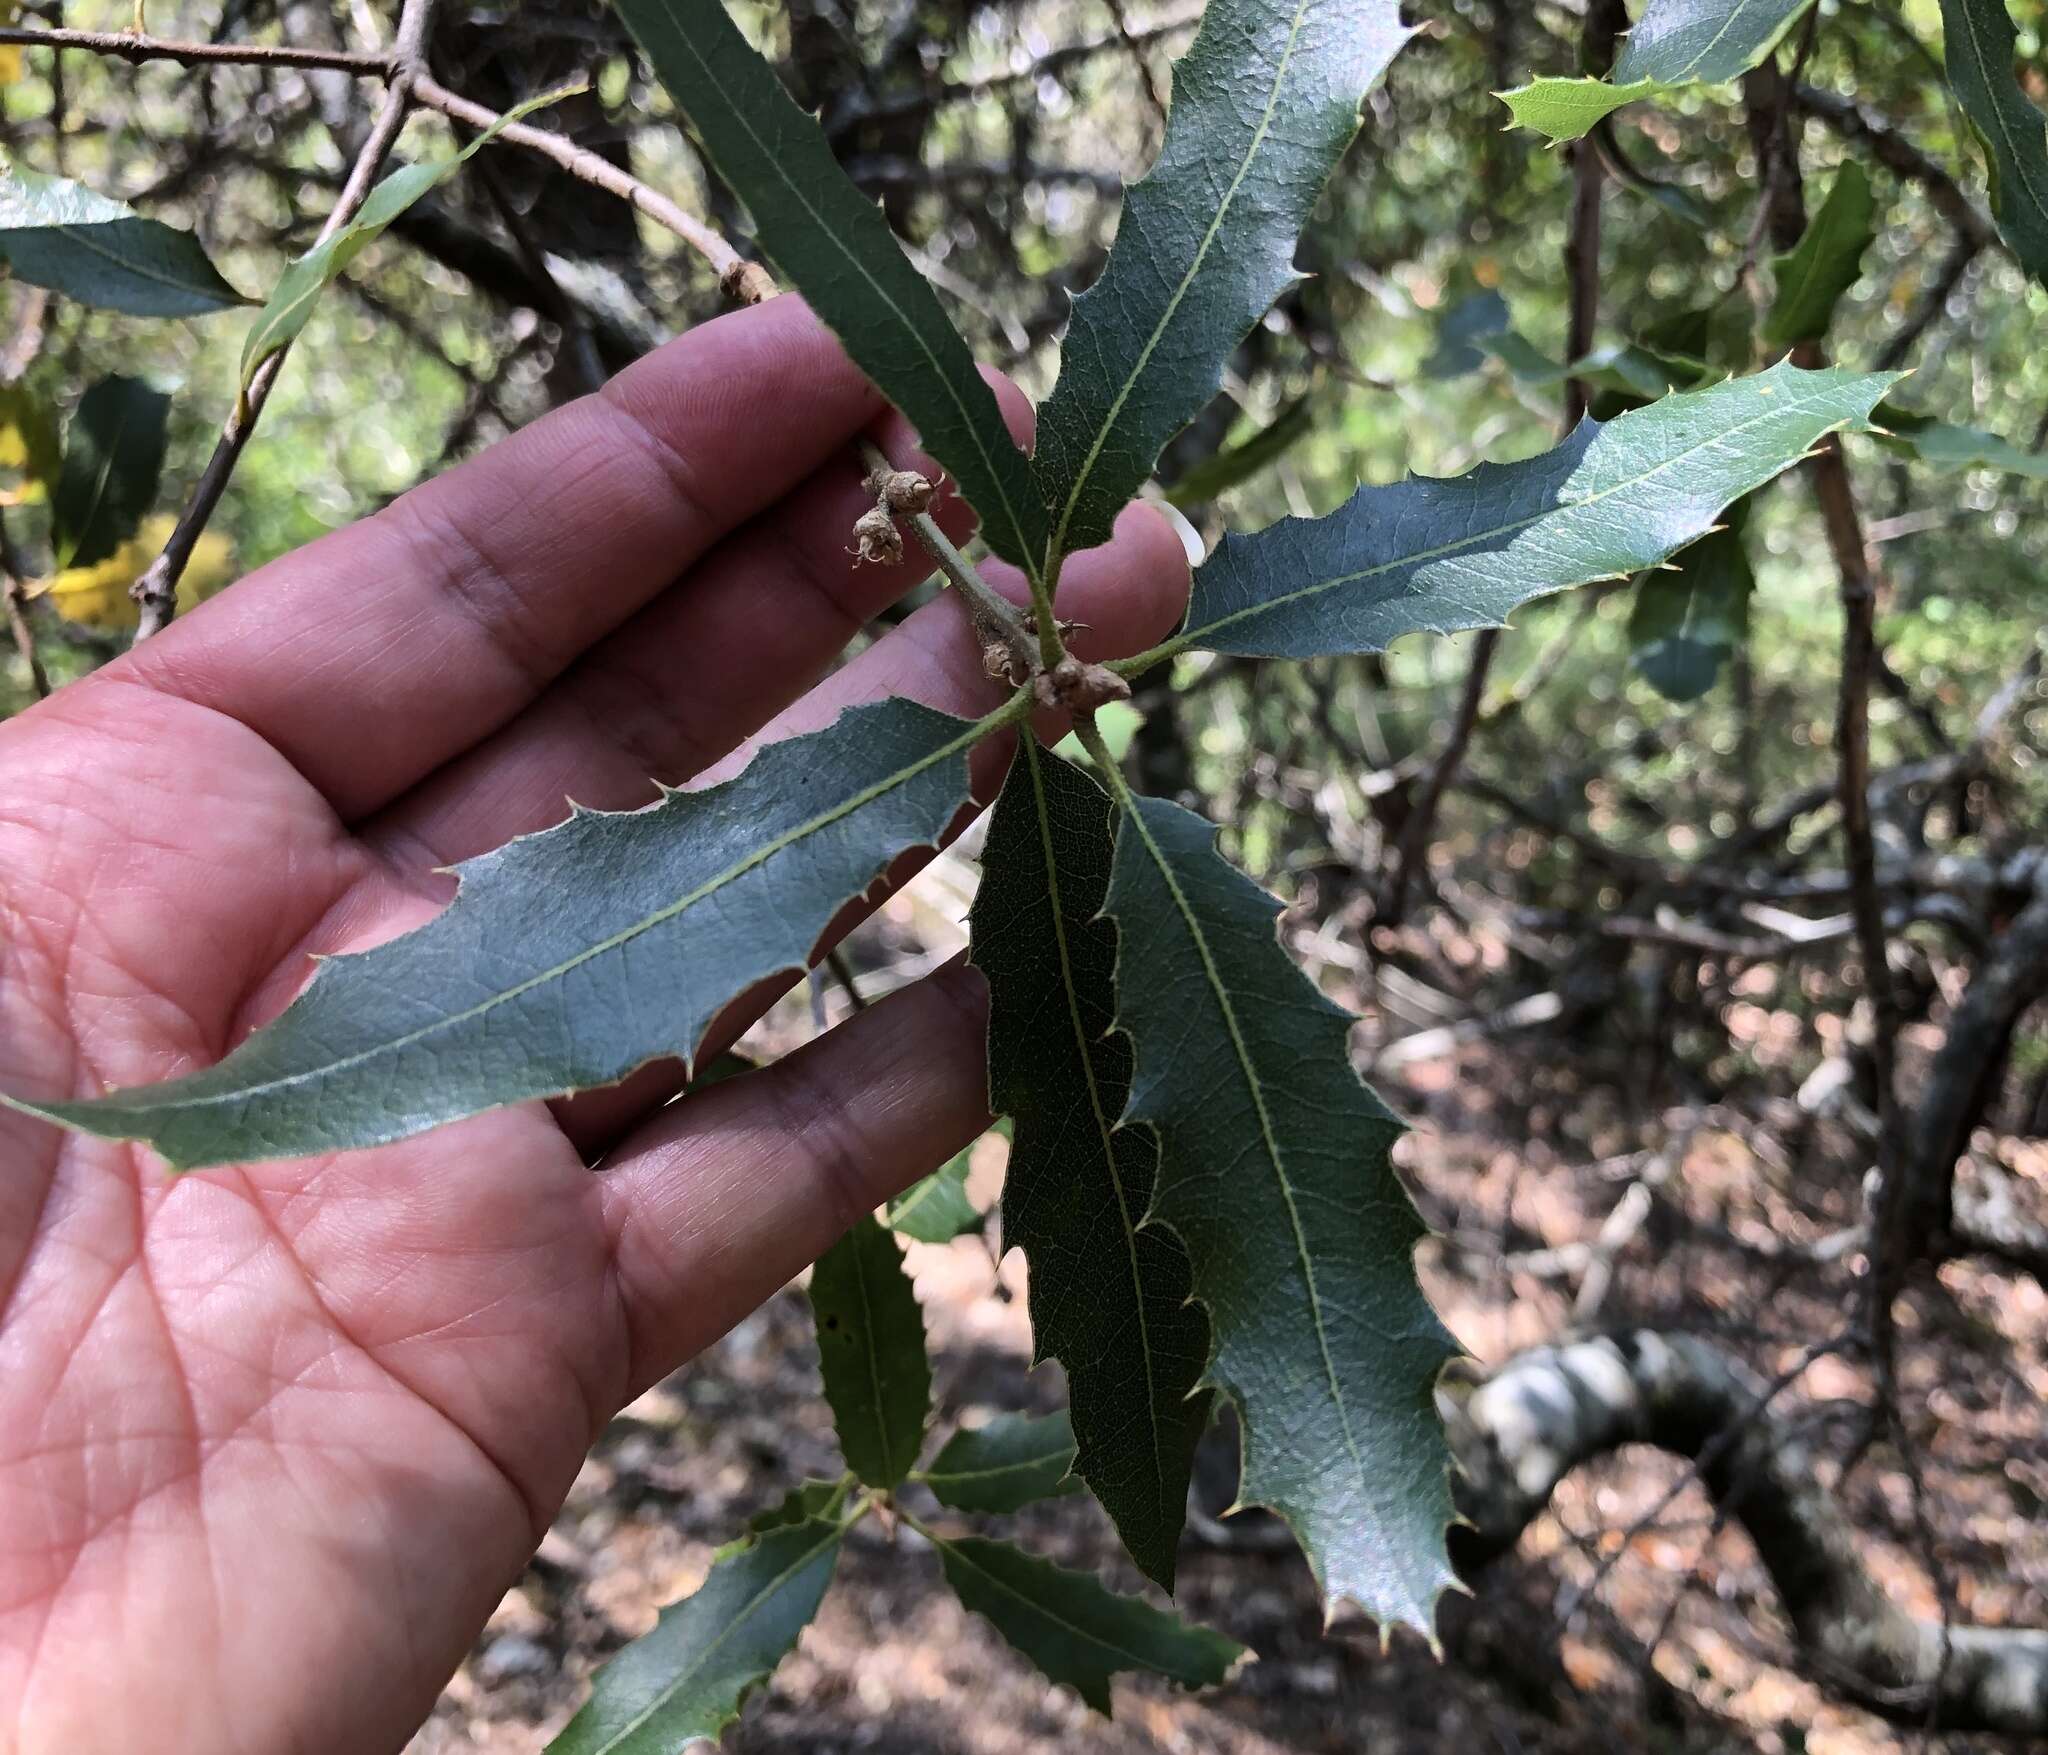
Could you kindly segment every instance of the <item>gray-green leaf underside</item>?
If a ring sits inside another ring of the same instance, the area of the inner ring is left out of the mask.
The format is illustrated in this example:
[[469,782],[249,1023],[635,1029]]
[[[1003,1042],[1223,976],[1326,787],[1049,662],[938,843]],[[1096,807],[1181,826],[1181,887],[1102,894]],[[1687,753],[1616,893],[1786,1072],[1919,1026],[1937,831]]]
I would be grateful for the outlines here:
[[1124,794],[1107,910],[1119,929],[1118,1018],[1137,1048],[1128,1122],[1155,1131],[1162,1151],[1152,1217],[1184,1242],[1214,1336],[1206,1377],[1238,1407],[1244,1431],[1241,1501],[1271,1506],[1294,1530],[1326,1594],[1353,1600],[1377,1618],[1430,1629],[1437,1595],[1453,1582],[1444,1536],[1452,1511],[1447,1448],[1431,1402],[1436,1374],[1455,1349],[1418,1287],[1411,1252],[1424,1231],[1389,1157],[1401,1125],[1351,1069],[1347,1016],[1292,963],[1275,935],[1280,904],[1219,857],[1213,825],[1173,803]]
[[1991,205],[2001,234],[2027,273],[2048,284],[2048,120],[2029,98],[2015,74],[2017,33],[2005,0],[1942,0],[1945,64],[1950,85],[1991,158]]
[[1115,1027],[1115,930],[1100,914],[1110,874],[1112,805],[1100,786],[1080,770],[1024,738],[993,813],[971,926],[972,957],[989,982],[991,1106],[1012,1118],[1016,1132],[1003,1195],[1004,1239],[1026,1253],[1035,1355],[1059,1360],[1067,1372],[1078,1472],[1110,1515],[1134,1558],[1152,1579],[1171,1589],[1193,1454],[1209,1404],[1195,1389],[1207,1354],[1207,1323],[1188,1301],[1190,1267],[1180,1243],[1164,1230],[1142,1228],[1157,1176],[1157,1143],[1146,1130],[1117,1127],[1128,1095],[1133,1051]]
[[930,1374],[922,1315],[893,1234],[866,1215],[815,1264],[809,1286],[825,1390],[843,1457],[857,1478],[873,1488],[890,1489],[907,1478],[921,1449],[929,1408]]
[[1513,610],[1538,596],[1653,566],[1708,531],[1726,507],[1802,458],[1830,431],[1866,426],[1873,408],[1898,375],[1801,370],[1782,363],[1760,374],[1670,396],[1604,424],[1587,421],[1554,450],[1520,463],[1487,465],[1450,480],[1414,477],[1390,486],[1365,488],[1327,518],[1283,520],[1255,534],[1229,534],[1195,575],[1189,614],[1181,632],[1144,661],[1181,649],[1296,658],[1380,650],[1404,634],[1499,625]]
[[489,1107],[611,1083],[659,1056],[690,1056],[722,1005],[758,980],[803,967],[837,909],[869,885],[898,850],[935,842],[968,796],[967,751],[988,729],[901,699],[849,711],[824,731],[763,748],[738,778],[628,813],[575,812],[566,823],[462,864],[457,898],[425,927],[370,951],[330,959],[283,1015],[205,1072],[84,1102],[10,1102],[91,1133],[150,1141],[175,1167],[240,1162],[380,1144]]
[[1610,78],[1544,78],[1502,95],[1517,124],[1538,130],[1554,140],[1576,139],[1624,104],[1696,84],[1720,84],[1733,81],[1765,58],[1814,0],[1651,0],[1626,40]]
[[847,180],[815,119],[798,107],[716,0],[614,0],[657,75],[688,119],[712,166],[748,207],[763,249],[840,339],[851,358],[917,427],[923,448],[949,471],[981,519],[981,535],[995,553],[1035,574],[1043,562],[1048,520],[1027,459],[1009,434],[997,402],[928,283],[909,262],[878,208]]
[[1064,1569],[1002,1542],[972,1536],[937,1541],[944,1576],[964,1606],[987,1619],[1005,1639],[1053,1681],[1073,1687],[1088,1705],[1107,1716],[1111,1708],[1110,1679],[1119,1671],[1148,1671],[1192,1688],[1222,1682],[1244,1652],[1235,1642],[1137,1599],[1111,1592],[1092,1574]]
[[1013,1512],[1030,1503],[1070,1490],[1077,1482],[1070,1472],[1076,1455],[1076,1439],[1067,1413],[1044,1416],[1003,1414],[982,1427],[957,1431],[919,1477],[941,1503],[958,1510],[994,1513]]
[[712,1740],[735,1718],[746,1695],[770,1675],[814,1616],[833,1571],[843,1534],[839,1522],[813,1520],[775,1529],[720,1559],[695,1594],[663,1610],[654,1630],[617,1653],[597,1674],[590,1700],[548,1748],[550,1755],[667,1755],[703,1740]]
[[82,304],[144,317],[176,318],[207,314],[248,303],[224,280],[195,236],[138,214],[129,206],[74,182],[13,165],[0,171],[0,258],[19,279],[53,290]]
[[1062,347],[1060,377],[1040,416],[1035,468],[1050,508],[1055,554],[1107,541],[1114,518],[1149,475],[1162,447],[1214,396],[1230,353],[1293,279],[1295,245],[1329,174],[1358,129],[1359,104],[1410,35],[1394,0],[1210,0],[1194,43],[1175,65],[1169,122],[1157,162],[1127,194],[1115,243],[1099,280],[1076,303]]

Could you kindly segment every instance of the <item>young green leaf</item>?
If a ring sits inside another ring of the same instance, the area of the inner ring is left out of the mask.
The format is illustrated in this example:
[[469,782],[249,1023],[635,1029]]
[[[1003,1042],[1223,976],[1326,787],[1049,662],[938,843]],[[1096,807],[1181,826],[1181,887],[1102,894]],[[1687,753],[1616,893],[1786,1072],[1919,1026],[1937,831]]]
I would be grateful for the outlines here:
[[1625,42],[1610,79],[1546,78],[1502,95],[1518,125],[1534,128],[1554,140],[1577,139],[1621,105],[1691,85],[1728,83],[1761,63],[1814,0],[1651,0]]
[[1233,1641],[1134,1598],[1109,1591],[1093,1574],[1067,1570],[1000,1541],[964,1536],[936,1541],[945,1579],[966,1608],[980,1615],[1053,1682],[1073,1687],[1087,1705],[1106,1716],[1111,1712],[1110,1681],[1118,1671],[1148,1671],[1192,1688],[1223,1681],[1245,1651]]
[[1712,687],[1724,661],[1746,641],[1754,579],[1739,526],[1713,532],[1688,548],[1678,560],[1676,571],[1652,570],[1638,581],[1628,629],[1633,667],[1666,699],[1682,703],[1697,699]]
[[377,1144],[504,1103],[611,1083],[658,1056],[690,1054],[723,1004],[758,980],[804,966],[830,918],[903,848],[934,842],[968,797],[967,752],[1004,714],[971,724],[899,698],[849,711],[824,731],[763,748],[738,778],[627,813],[576,811],[566,823],[462,864],[457,899],[423,928],[367,952],[329,959],[283,1016],[202,1073],[85,1102],[10,1103],[91,1133],[150,1141],[175,1167],[241,1162]]
[[1876,205],[1868,176],[1854,159],[1843,163],[1822,206],[1792,251],[1774,257],[1775,296],[1760,332],[1765,346],[1775,351],[1825,336],[1837,303],[1859,277],[1863,255],[1876,236]]
[[1148,1132],[1117,1127],[1128,1096],[1132,1061],[1130,1041],[1115,1029],[1115,930],[1100,914],[1110,877],[1112,807],[1098,782],[1024,738],[990,822],[982,880],[971,918],[971,955],[989,983],[991,1103],[1015,1121],[1015,1141],[1003,1193],[1004,1238],[1025,1251],[1036,1357],[1058,1359],[1067,1371],[1079,1473],[1111,1516],[1134,1559],[1152,1579],[1171,1589],[1194,1449],[1210,1398],[1195,1392],[1207,1351],[1207,1321],[1188,1301],[1190,1265],[1176,1238],[1141,1224],[1155,1192],[1158,1147]]
[[1289,402],[1266,427],[1241,442],[1196,463],[1177,478],[1165,495],[1169,502],[1180,508],[1207,504],[1274,465],[1314,428],[1314,411],[1311,396],[1304,394]]
[[166,447],[170,397],[135,378],[112,376],[88,388],[66,430],[62,465],[51,499],[51,542],[59,568],[88,566],[107,558],[132,536],[155,499]]
[[831,1407],[842,1455],[855,1475],[871,1488],[888,1489],[901,1483],[916,1464],[929,1412],[930,1373],[922,1315],[894,1236],[866,1215],[816,1263],[809,1286],[826,1397]]
[[1027,1504],[1068,1491],[1078,1483],[1071,1473],[1076,1454],[1076,1439],[1067,1413],[1045,1416],[1003,1415],[980,1428],[956,1431],[920,1477],[942,1504],[958,1510],[997,1513],[1015,1512]]
[[245,395],[255,373],[267,358],[290,344],[306,325],[322,291],[411,206],[448,177],[507,126],[569,94],[555,90],[512,108],[453,156],[437,161],[404,166],[379,181],[351,222],[292,262],[281,276],[246,337],[240,363],[239,394]]
[[807,1478],[775,1505],[755,1514],[746,1525],[748,1539],[813,1520],[835,1520],[851,1488],[853,1478],[850,1474],[836,1479]]
[[935,1171],[915,1183],[884,1208],[883,1222],[899,1235],[918,1242],[943,1243],[978,1227],[984,1217],[967,1195],[967,1182],[971,1173],[974,1145],[968,1146]]
[[1126,1123],[1155,1131],[1162,1151],[1152,1219],[1179,1235],[1193,1264],[1193,1294],[1207,1309],[1214,1337],[1206,1378],[1236,1405],[1244,1428],[1241,1500],[1274,1508],[1296,1533],[1326,1594],[1353,1600],[1378,1619],[1430,1629],[1437,1594],[1453,1582],[1443,1535],[1452,1513],[1448,1452],[1430,1400],[1436,1374],[1455,1349],[1419,1288],[1411,1255],[1424,1230],[1394,1172],[1389,1151],[1402,1127],[1350,1066],[1349,1018],[1294,966],[1275,935],[1280,904],[1219,857],[1212,824],[1168,801],[1134,797],[1118,783],[1122,814],[1106,911],[1118,926],[1117,1015],[1136,1046],[1136,1065]]
[[77,183],[15,165],[0,168],[0,259],[18,279],[55,291],[82,304],[144,317],[190,317],[249,303],[224,280],[194,235],[137,214],[131,207]]
[[1949,84],[1991,158],[1991,201],[2000,232],[2022,266],[2035,278],[2048,284],[2048,122],[2026,94],[2015,73],[2017,32],[2005,0],[1942,0],[1945,60]]
[[1195,575],[1188,618],[1173,640],[1119,667],[1130,673],[1181,649],[1295,658],[1381,650],[1404,634],[1499,625],[1510,612],[1538,596],[1653,566],[1711,529],[1724,508],[1805,456],[1824,435],[1845,427],[1862,428],[1896,375],[1800,370],[1782,362],[1763,373],[1668,397],[1605,423],[1585,421],[1563,445],[1522,463],[1482,466],[1464,476],[1365,488],[1325,519],[1286,519],[1255,534],[1229,534]]
[[597,1674],[589,1701],[548,1748],[548,1755],[669,1755],[700,1740],[712,1740],[736,1717],[745,1698],[795,1646],[801,1630],[815,1615],[837,1558],[843,1530],[837,1521],[806,1521],[769,1532],[718,1560],[696,1593],[664,1609],[654,1630],[617,1653]]
[[994,396],[927,282],[910,264],[880,211],[848,181],[816,121],[797,106],[716,0],[615,0],[616,7],[695,133],[714,169],[746,204],[765,252],[838,336],[852,359],[917,427],[922,447],[949,471],[981,519],[981,535],[995,553],[1036,577],[1043,563],[1048,521],[1027,460],[1010,435]]
[[1175,66],[1168,125],[1157,162],[1127,194],[1115,244],[1100,278],[1077,302],[1063,343],[1059,381],[1041,413],[1035,467],[1051,511],[1054,555],[1107,541],[1113,520],[1150,473],[1162,447],[1214,396],[1230,353],[1293,279],[1295,244],[1333,167],[1358,130],[1361,101],[1411,34],[1395,0],[1210,0],[1194,43]]

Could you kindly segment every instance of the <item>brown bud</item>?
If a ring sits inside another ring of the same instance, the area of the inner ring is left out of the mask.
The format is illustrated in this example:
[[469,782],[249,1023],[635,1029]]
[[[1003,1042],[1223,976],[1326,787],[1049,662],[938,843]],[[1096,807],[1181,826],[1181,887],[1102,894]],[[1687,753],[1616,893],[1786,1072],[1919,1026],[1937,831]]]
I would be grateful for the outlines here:
[[865,486],[881,506],[898,515],[914,515],[928,511],[936,491],[932,481],[919,472],[907,470],[885,470],[877,467],[866,477]]
[[1131,691],[1129,683],[1114,671],[1100,664],[1085,663],[1068,655],[1038,680],[1035,691],[1042,705],[1060,707],[1071,713],[1090,712],[1110,702],[1130,699]]
[[888,512],[879,506],[861,515],[853,527],[858,561],[889,563],[900,561],[905,553],[902,538]]
[[741,259],[728,266],[720,276],[720,288],[725,297],[732,302],[741,305],[755,305],[775,296],[778,289],[769,271],[761,264]]

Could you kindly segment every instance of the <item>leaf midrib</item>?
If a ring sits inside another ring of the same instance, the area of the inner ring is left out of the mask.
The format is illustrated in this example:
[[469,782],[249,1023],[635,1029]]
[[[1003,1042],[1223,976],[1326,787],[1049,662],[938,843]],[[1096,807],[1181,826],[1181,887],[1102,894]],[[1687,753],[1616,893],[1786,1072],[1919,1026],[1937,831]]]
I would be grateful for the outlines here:
[[[863,1349],[872,1396],[875,1422],[882,1448],[881,1472],[890,1477],[890,1481],[871,1485],[892,1485],[901,1476],[896,1466],[897,1449],[893,1438],[880,1364],[879,1344],[868,1280],[868,1259],[857,1232],[852,1240],[856,1288],[861,1310]],[[876,1233],[886,1247],[895,1249],[886,1232],[877,1227]]]
[[1154,1468],[1156,1496],[1162,1501],[1170,1497],[1157,1402],[1157,1392],[1144,1283],[1137,1256],[1136,1230],[1115,1149],[1115,1125],[1103,1101],[1084,1020],[1080,1016],[1067,927],[1043,781],[1042,755],[1034,738],[1020,739],[1020,753],[1029,767],[1041,845],[1046,866],[1048,891],[1061,976],[1061,989],[1082,1069],[1088,1097],[1117,1204],[1132,1285],[1145,1382],[1146,1419],[1154,1440],[1148,1448]]
[[[194,295],[204,290],[193,283],[155,272],[144,264],[124,256],[87,236],[87,227],[73,224],[55,224],[45,228],[26,228],[52,231],[137,278],[152,282],[176,292]],[[140,215],[130,214],[117,219],[91,223],[90,229],[109,228],[132,223],[143,227],[159,224]],[[181,235],[168,227],[164,227],[174,237]]]
[[[1127,1661],[1111,1668],[1133,1668],[1170,1674],[1157,1660],[1132,1651],[1090,1628],[1083,1626],[1020,1590],[969,1556],[958,1542],[942,1540],[942,1544],[957,1562],[987,1581],[993,1588],[1040,1618],[1081,1640]],[[1147,1607],[1141,1601],[1132,1606]]]
[[1312,1257],[1291,1181],[1265,1099],[1264,1087],[1253,1064],[1227,988],[1199,922],[1171,866],[1136,806],[1136,802],[1118,773],[1114,784],[1127,821],[1133,825],[1159,872],[1201,960],[1204,975],[1223,1019],[1258,1120],[1262,1142],[1289,1218],[1298,1264],[1308,1297],[1319,1352],[1346,1447],[1362,1479],[1367,1473],[1330,1346]]
[[[724,106],[748,136],[762,160],[776,174],[785,190],[811,221],[818,235],[828,239],[886,306],[898,323],[914,340],[963,421],[967,434],[982,458],[992,489],[1001,501],[1027,575],[1035,584],[1041,577],[1041,558],[1033,553],[996,461],[982,437],[981,423],[960,396],[950,374],[928,344],[922,327],[901,310],[884,286],[872,274],[857,253],[849,249],[827,218],[807,201],[800,186],[785,173],[780,160],[754,128],[745,110],[735,103]],[[714,93],[720,89],[711,65],[693,41],[686,25],[676,21],[675,36],[691,56]],[[675,22],[676,8],[672,3],[666,8]]]
[[818,1555],[841,1540],[843,1530],[834,1526],[787,1568],[762,1587],[699,1653],[687,1668],[677,1674],[640,1713],[621,1727],[601,1748],[617,1748],[646,1725],[706,1668],[712,1657],[793,1578],[814,1562]]
[[[1184,630],[1159,647],[1118,668],[1135,668],[1165,659],[1233,624],[1315,596],[1406,568],[1423,566],[1482,543],[1519,533],[1561,513],[1580,511],[1637,488],[1706,451],[1719,448],[1757,426],[1817,406],[1811,401],[1787,400],[1691,446],[1651,468],[1580,500],[1554,505],[1432,549],[1421,550],[1351,573],[1338,575],[1231,612],[1201,626]],[[1848,425],[1848,416],[1827,426],[1815,441]]]
[[243,1104],[258,1096],[335,1076],[493,1011],[666,923],[774,856],[904,784],[975,743],[1013,713],[1007,706],[983,718],[946,744],[783,834],[675,901],[572,956],[465,1009],[365,1049],[265,1081],[235,1087],[230,1093],[209,1092],[178,1099],[157,1099],[146,1106],[151,1113],[196,1109],[224,1102]]
[[1056,556],[1064,552],[1066,535],[1079,502],[1109,436],[1178,309],[1196,279],[1268,134],[1311,0],[1298,0],[1286,43],[1258,126],[1230,185],[1189,266],[1111,404],[1077,472],[1051,539],[1051,552]]

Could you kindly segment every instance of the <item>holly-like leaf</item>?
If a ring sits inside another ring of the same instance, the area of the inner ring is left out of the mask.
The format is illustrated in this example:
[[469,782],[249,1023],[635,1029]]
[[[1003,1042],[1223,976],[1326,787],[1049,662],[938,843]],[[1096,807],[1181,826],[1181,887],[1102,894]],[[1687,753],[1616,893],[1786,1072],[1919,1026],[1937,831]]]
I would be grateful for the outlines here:
[[1754,580],[1739,527],[1712,532],[1683,552],[1675,571],[1652,570],[1638,581],[1629,624],[1630,656],[1637,671],[1666,699],[1682,703],[1697,699],[1712,687],[1724,661],[1746,641]]
[[[940,1244],[978,1228],[984,1216],[969,1198],[967,1187],[975,1145],[969,1145],[936,1171],[917,1181],[883,1209],[883,1222],[896,1233],[917,1242]],[[1002,1123],[994,1131],[1008,1132]]]
[[720,1558],[696,1593],[664,1609],[654,1630],[624,1648],[597,1673],[590,1700],[548,1748],[549,1755],[669,1755],[700,1740],[713,1740],[737,1715],[746,1695],[765,1680],[795,1645],[802,1628],[814,1617],[832,1573],[843,1534],[837,1521],[812,1520],[771,1531]]
[[374,187],[352,221],[296,259],[285,269],[246,337],[240,363],[240,393],[245,394],[254,375],[267,358],[289,345],[304,328],[324,289],[411,206],[447,178],[507,126],[573,92],[553,91],[512,108],[455,154],[433,162],[407,165],[387,176]]
[[930,1373],[922,1315],[893,1234],[866,1215],[815,1264],[810,1287],[825,1393],[831,1407],[841,1452],[853,1473],[868,1486],[886,1490],[900,1484],[915,1466],[929,1414]]
[[1554,140],[1577,139],[1623,104],[1695,84],[1727,84],[1762,62],[1814,0],[1651,0],[1625,40],[1609,81],[1590,78],[1542,79],[1502,95],[1518,125],[1535,128]]
[[921,446],[949,471],[980,518],[981,535],[995,553],[1035,576],[1043,564],[1048,520],[1027,459],[1010,436],[994,396],[929,285],[909,262],[878,208],[848,181],[815,119],[798,107],[728,17],[721,0],[615,0],[616,7],[690,125],[714,169],[747,205],[763,250],[841,339],[849,356],[917,427]]
[[66,429],[63,462],[51,500],[51,544],[60,568],[85,567],[109,558],[134,534],[155,498],[166,448],[170,397],[138,379],[113,375],[89,387]]
[[1792,251],[1774,257],[1775,296],[1761,330],[1765,347],[1778,350],[1825,336],[1837,304],[1859,277],[1863,255],[1875,238],[1876,203],[1868,176],[1855,160],[1847,160],[1839,170],[1823,204]]
[[1027,1504],[1068,1491],[1078,1483],[1071,1473],[1077,1445],[1067,1413],[1046,1416],[1004,1415],[979,1428],[958,1430],[920,1477],[941,1503],[958,1510],[997,1513],[1013,1512]]
[[988,980],[991,1104],[1016,1125],[1003,1199],[1004,1237],[1025,1251],[1036,1359],[1057,1358],[1067,1371],[1078,1471],[1110,1515],[1137,1563],[1154,1580],[1171,1589],[1194,1447],[1206,1418],[1208,1398],[1195,1392],[1207,1351],[1207,1322],[1188,1300],[1189,1262],[1174,1236],[1141,1225],[1154,1194],[1158,1146],[1148,1131],[1117,1127],[1130,1090],[1130,1041],[1116,1029],[1115,930],[1100,914],[1110,877],[1112,805],[1097,781],[1022,738],[990,823],[982,879],[971,918],[971,955]]
[[611,1083],[656,1057],[692,1055],[709,1023],[730,998],[771,974],[802,969],[831,917],[902,849],[935,841],[968,797],[967,752],[1003,715],[970,724],[902,699],[848,711],[825,731],[765,747],[736,779],[627,813],[576,811],[566,823],[462,864],[457,899],[423,928],[367,952],[328,959],[292,1007],[209,1070],[87,1102],[11,1103],[91,1133],[149,1141],[177,1168],[303,1155],[389,1141],[485,1108]]
[[1396,0],[1210,0],[1193,44],[1175,66],[1169,120],[1158,160],[1127,193],[1116,240],[1099,280],[1077,302],[1063,343],[1059,381],[1040,414],[1036,469],[1050,508],[1055,555],[1105,542],[1117,514],[1147,478],[1163,446],[1216,394],[1225,362],[1244,336],[1293,280],[1295,244],[1331,171],[1357,131],[1362,100],[1410,35]]
[[987,1619],[1005,1639],[1053,1682],[1073,1687],[1086,1704],[1107,1716],[1111,1711],[1110,1681],[1118,1671],[1146,1671],[1194,1688],[1224,1681],[1245,1650],[1233,1641],[1134,1598],[1109,1591],[1093,1574],[1064,1569],[1000,1541],[965,1536],[936,1542],[945,1578],[964,1606]]
[[0,259],[16,277],[90,306],[146,317],[190,317],[249,303],[218,272],[195,236],[136,213],[130,206],[74,182],[15,165],[0,168]]
[[1453,1581],[1443,1534],[1452,1513],[1448,1451],[1431,1403],[1435,1376],[1455,1348],[1418,1287],[1411,1255],[1424,1230],[1393,1170],[1389,1150],[1402,1127],[1350,1066],[1349,1018],[1294,966],[1275,936],[1280,904],[1221,859],[1212,824],[1170,802],[1133,796],[1118,783],[1121,816],[1106,911],[1118,928],[1117,1014],[1137,1057],[1125,1127],[1156,1133],[1161,1162],[1151,1220],[1178,1235],[1191,1257],[1194,1295],[1208,1311],[1214,1342],[1205,1378],[1236,1405],[1244,1429],[1241,1501],[1270,1506],[1293,1528],[1326,1595],[1352,1599],[1378,1619],[1430,1629],[1436,1596]]
[[1603,424],[1588,419],[1560,447],[1521,463],[1482,466],[1456,479],[1421,478],[1362,490],[1336,512],[1317,520],[1285,519],[1255,534],[1229,534],[1195,575],[1189,614],[1180,634],[1121,668],[1132,672],[1183,648],[1290,658],[1377,651],[1404,634],[1499,625],[1510,612],[1538,596],[1653,566],[1712,529],[1723,509],[1799,460],[1832,430],[1863,427],[1896,374],[1806,371],[1781,363],[1760,374],[1668,397]]
[[2048,284],[2048,121],[2030,99],[2015,73],[2017,32],[2005,0],[1942,0],[1945,65],[1950,86],[1990,157],[1992,209],[2001,234],[2022,266],[2035,278]]

